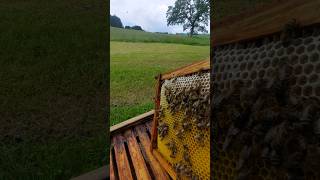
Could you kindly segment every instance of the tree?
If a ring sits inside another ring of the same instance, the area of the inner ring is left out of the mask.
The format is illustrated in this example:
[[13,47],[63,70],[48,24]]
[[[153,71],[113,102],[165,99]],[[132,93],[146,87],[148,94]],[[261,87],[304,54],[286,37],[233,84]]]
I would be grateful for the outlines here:
[[125,26],[125,29],[129,29],[136,30],[144,31],[141,27],[141,26],[136,25],[131,27],[129,26]]
[[132,26],[131,29],[137,30],[144,31],[141,27],[142,26],[134,25],[136,26]]
[[209,19],[210,1],[208,0],[176,0],[174,6],[169,6],[167,12],[166,16],[167,18],[167,25],[183,25],[183,31],[190,29],[190,36],[191,36],[198,32],[209,32],[206,30],[206,26],[208,26]]
[[113,16],[110,15],[110,26],[112,27],[123,28],[123,25],[120,18],[115,15]]

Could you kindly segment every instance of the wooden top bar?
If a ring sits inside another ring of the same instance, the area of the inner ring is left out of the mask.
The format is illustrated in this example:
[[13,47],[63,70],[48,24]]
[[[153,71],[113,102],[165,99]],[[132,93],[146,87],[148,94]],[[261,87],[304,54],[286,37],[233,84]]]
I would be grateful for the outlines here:
[[306,26],[320,23],[320,0],[277,0],[270,4],[260,7],[256,8],[255,10],[244,13],[238,15],[225,18],[220,21],[212,22],[211,25],[212,34],[211,43],[211,47],[252,39],[257,38],[276,33],[282,31],[284,25],[296,18],[298,23],[302,26]]
[[193,73],[203,70],[203,71],[206,70],[210,69],[210,59],[208,59],[198,62],[196,62],[194,63],[180,68],[169,72],[161,75],[161,80],[170,79],[174,77],[182,76]]

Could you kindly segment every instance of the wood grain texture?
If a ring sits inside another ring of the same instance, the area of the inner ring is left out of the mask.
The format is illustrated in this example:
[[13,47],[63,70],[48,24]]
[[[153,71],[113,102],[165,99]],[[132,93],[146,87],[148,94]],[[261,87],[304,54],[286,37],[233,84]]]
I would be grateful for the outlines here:
[[145,148],[144,149],[150,165],[154,175],[156,179],[163,180],[169,179],[169,177],[168,175],[157,160],[153,155],[149,147],[151,143],[146,131],[146,127],[143,125],[139,125],[135,127],[135,130],[142,144]]
[[109,167],[110,171],[109,169],[110,173],[110,180],[116,180],[114,169],[114,163],[112,158],[112,154],[110,151],[110,157],[109,155],[110,159],[109,158],[110,165],[110,169]]
[[157,150],[158,149],[153,149],[152,153],[153,153],[154,156],[159,162],[166,171],[170,176],[173,180],[176,180],[177,179],[177,175],[173,168],[163,157]]
[[155,95],[156,93],[154,100],[155,110],[153,118],[153,123],[151,132],[151,136],[150,151],[157,146],[157,136],[158,119],[160,106],[160,102],[161,84],[161,75],[158,75],[157,80],[157,82],[155,86]]
[[128,144],[128,147],[132,161],[134,168],[135,173],[137,177],[137,179],[150,180],[151,180],[151,177],[149,173],[144,159],[137,141],[136,140],[134,133],[130,130],[127,130],[124,134]]
[[141,121],[148,120],[147,118],[151,118],[153,116],[154,112],[154,110],[152,110],[150,111],[140,115],[127,120],[121,123],[115,125],[110,128],[110,133],[112,134],[117,132],[115,131],[120,131],[125,129],[129,129],[127,128],[134,126],[136,124],[140,123]]
[[285,25],[293,19],[296,19],[298,23],[302,26],[306,26],[320,23],[320,0],[289,0],[285,1],[283,0],[279,1],[279,0],[269,5],[258,8],[256,10],[238,15],[226,18],[220,21],[211,23],[212,35],[211,47],[253,39],[273,34],[282,31]]
[[117,134],[119,135],[113,136],[113,140],[115,153],[115,157],[118,171],[119,179],[122,180],[133,180],[133,176],[132,175],[130,166],[128,158],[126,152],[124,143],[124,139],[122,135],[121,134]]
[[197,72],[206,70],[210,69],[210,59],[207,59],[205,60],[191,64],[175,70],[173,71],[167,72],[169,73],[162,74],[161,79],[161,80],[170,79],[174,77],[184,76],[190,74]]

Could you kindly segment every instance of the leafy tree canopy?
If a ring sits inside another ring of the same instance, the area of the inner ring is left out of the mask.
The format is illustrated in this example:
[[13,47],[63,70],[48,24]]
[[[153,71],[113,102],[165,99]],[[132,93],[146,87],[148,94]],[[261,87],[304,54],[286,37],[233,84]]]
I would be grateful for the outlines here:
[[110,15],[110,26],[112,27],[123,28],[123,25],[120,18],[115,15],[114,16]]
[[183,25],[183,29],[184,31],[188,29],[190,30],[190,36],[191,36],[198,32],[209,32],[206,30],[206,26],[208,26],[209,18],[210,4],[209,0],[176,0],[174,6],[169,6],[167,12],[166,16],[167,18],[167,25]]

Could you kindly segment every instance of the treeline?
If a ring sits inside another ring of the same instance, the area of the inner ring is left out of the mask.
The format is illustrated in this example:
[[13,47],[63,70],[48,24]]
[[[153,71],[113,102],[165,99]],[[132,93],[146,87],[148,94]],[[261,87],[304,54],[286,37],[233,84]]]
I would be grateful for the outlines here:
[[134,26],[126,26],[124,27],[122,23],[120,18],[115,15],[110,15],[110,26],[112,27],[121,28],[130,29],[144,31],[141,26],[136,25]]

